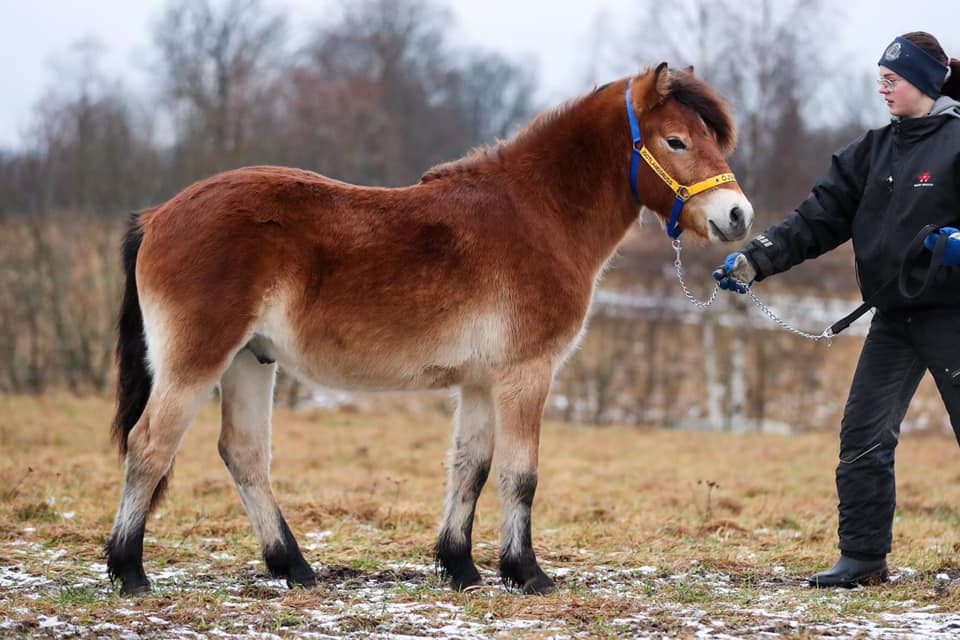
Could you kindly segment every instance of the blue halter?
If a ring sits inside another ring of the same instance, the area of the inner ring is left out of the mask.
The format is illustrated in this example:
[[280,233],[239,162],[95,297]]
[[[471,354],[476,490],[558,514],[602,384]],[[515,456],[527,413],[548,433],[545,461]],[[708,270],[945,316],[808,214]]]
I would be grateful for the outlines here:
[[[633,194],[638,204],[643,205],[639,196],[637,180],[641,156],[642,140],[638,120],[631,99],[631,88],[628,83],[626,94],[626,107],[632,135],[632,154],[630,174],[630,182]],[[677,239],[684,230],[677,224],[686,199],[681,193],[677,192],[671,215],[666,227],[666,232],[671,239]],[[654,167],[655,170],[660,167]]]

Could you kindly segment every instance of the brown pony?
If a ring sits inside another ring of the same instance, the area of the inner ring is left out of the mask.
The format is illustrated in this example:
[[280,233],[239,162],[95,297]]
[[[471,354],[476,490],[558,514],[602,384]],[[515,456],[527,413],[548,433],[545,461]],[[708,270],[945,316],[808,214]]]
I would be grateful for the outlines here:
[[[503,513],[500,571],[503,581],[528,593],[548,593],[556,586],[537,564],[531,541],[531,507],[536,489],[541,416],[554,374],[581,336],[598,276],[643,206],[667,217],[676,198],[652,163],[631,171],[633,148],[625,98],[628,90],[646,146],[661,171],[689,184],[729,171],[723,156],[734,146],[735,132],[727,107],[692,71],[669,71],[665,63],[634,77],[621,79],[539,117],[513,139],[428,171],[417,185],[394,189],[354,186],[295,168],[253,167],[223,173],[192,185],[169,201],[134,216],[124,244],[126,279],[118,342],[118,406],[113,432],[125,461],[125,484],[107,551],[109,573],[126,595],[151,589],[141,561],[146,518],[163,493],[179,444],[202,402],[220,385],[223,418],[218,451],[233,477],[271,573],[292,585],[311,586],[317,582],[278,506],[269,480],[272,395],[277,364],[308,380],[340,388],[374,390],[459,388],[444,515],[436,546],[436,562],[457,590],[482,583],[470,553],[474,508],[495,455]],[[679,221],[684,229],[703,240],[736,240],[745,237],[754,213],[733,180],[689,200]]]

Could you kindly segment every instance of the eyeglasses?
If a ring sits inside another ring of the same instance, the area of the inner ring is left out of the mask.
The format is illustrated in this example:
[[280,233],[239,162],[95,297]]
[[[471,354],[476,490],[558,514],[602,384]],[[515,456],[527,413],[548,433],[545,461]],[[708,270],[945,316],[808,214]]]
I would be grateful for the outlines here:
[[877,80],[878,86],[889,91],[893,91],[896,87],[900,80],[892,78],[878,78]]

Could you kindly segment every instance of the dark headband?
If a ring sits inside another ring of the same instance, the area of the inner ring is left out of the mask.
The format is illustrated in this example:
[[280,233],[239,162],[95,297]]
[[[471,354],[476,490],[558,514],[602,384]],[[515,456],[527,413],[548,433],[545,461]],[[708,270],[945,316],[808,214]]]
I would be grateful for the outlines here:
[[948,68],[920,47],[904,37],[897,37],[885,50],[877,65],[886,67],[898,74],[923,93],[931,98],[936,99],[940,96],[945,80]]

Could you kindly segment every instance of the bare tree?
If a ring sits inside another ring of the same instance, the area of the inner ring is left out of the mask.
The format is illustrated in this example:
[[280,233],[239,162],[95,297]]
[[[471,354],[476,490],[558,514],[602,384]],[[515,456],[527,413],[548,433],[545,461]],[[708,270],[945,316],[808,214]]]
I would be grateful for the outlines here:
[[399,185],[413,183],[428,166],[459,156],[474,145],[508,134],[531,115],[532,75],[497,55],[457,51],[446,42],[452,19],[448,11],[427,0],[366,0],[345,6],[343,16],[319,29],[306,47],[285,91],[284,140],[299,140],[306,158],[323,173],[367,184]]
[[176,164],[183,166],[183,181],[237,164],[257,141],[256,131],[271,121],[273,105],[272,97],[282,59],[286,23],[281,14],[264,9],[260,0],[230,0],[215,4],[210,0],[173,0],[154,26],[154,38],[158,55],[158,72],[162,98],[170,109],[175,139]]
[[447,74],[450,79],[443,88],[451,105],[460,113],[458,128],[469,144],[488,143],[510,136],[518,126],[526,122],[535,110],[533,99],[535,80],[529,69],[515,65],[496,53],[469,52],[462,66]]
[[144,168],[150,164],[154,155],[148,137],[142,134],[140,123],[135,120],[122,85],[109,80],[100,70],[99,62],[104,50],[97,41],[86,39],[72,45],[64,58],[70,61],[58,65],[55,79],[36,106],[29,130],[29,139],[35,151],[24,160],[22,177],[33,176],[34,189],[25,203],[27,210],[42,211],[67,208],[101,213],[138,205],[144,198]]

